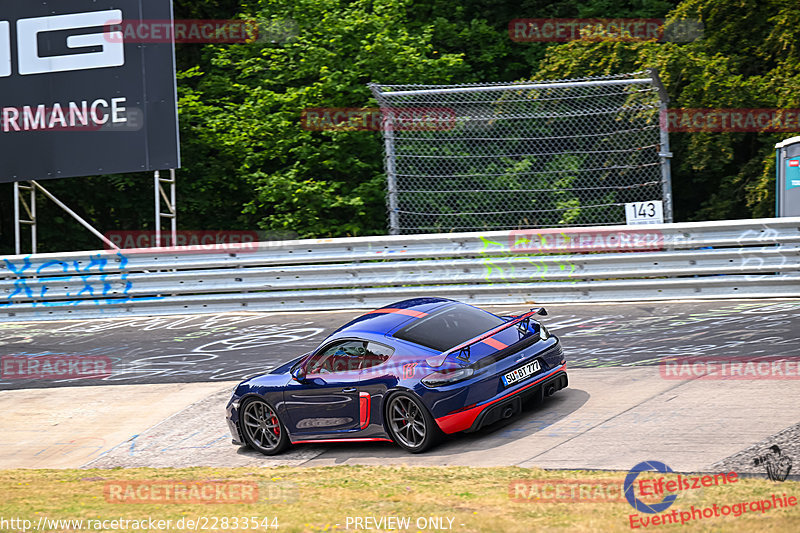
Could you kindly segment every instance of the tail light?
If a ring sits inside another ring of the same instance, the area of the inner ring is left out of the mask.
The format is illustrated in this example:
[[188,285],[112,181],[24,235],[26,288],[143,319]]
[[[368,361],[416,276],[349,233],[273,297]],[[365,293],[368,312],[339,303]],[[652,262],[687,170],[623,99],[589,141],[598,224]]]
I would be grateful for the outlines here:
[[428,387],[438,387],[453,384],[468,379],[474,374],[474,370],[470,368],[460,368],[456,369],[452,369],[435,372],[421,379],[421,382]]

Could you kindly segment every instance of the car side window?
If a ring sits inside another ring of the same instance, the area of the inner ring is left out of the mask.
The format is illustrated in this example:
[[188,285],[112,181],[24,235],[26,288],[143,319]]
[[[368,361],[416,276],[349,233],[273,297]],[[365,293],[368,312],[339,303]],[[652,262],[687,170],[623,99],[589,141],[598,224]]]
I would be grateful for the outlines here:
[[306,366],[306,372],[309,374],[320,374],[339,373],[351,371],[357,371],[361,368],[361,364],[367,352],[366,348],[367,342],[359,340],[345,340],[331,345],[319,353],[311,357]]
[[376,366],[386,362],[394,352],[392,348],[375,342],[359,340],[346,340],[332,344],[319,353],[311,357],[306,366],[306,373],[311,374],[323,374],[355,371]]
[[367,342],[366,351],[361,368],[366,369],[374,367],[384,363],[393,355],[394,351],[391,347],[374,342]]

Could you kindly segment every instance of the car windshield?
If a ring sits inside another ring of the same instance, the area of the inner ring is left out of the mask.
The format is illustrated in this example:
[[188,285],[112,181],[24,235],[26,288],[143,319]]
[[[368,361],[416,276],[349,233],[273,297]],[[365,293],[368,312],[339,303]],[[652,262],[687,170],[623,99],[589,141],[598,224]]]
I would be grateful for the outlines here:
[[434,349],[438,351],[445,351],[478,335],[505,323],[502,319],[485,311],[466,305],[453,305],[428,316],[414,321],[394,334],[394,337]]

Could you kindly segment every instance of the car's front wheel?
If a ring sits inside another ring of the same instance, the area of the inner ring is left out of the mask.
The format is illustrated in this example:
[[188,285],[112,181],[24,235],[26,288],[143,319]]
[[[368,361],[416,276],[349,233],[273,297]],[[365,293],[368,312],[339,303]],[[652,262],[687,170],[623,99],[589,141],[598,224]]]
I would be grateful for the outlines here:
[[274,409],[267,403],[261,399],[254,398],[245,401],[241,407],[240,422],[246,442],[249,446],[266,455],[274,455],[283,451],[289,444],[289,439],[284,427]]
[[412,453],[420,453],[432,447],[439,439],[441,433],[433,418],[425,406],[416,398],[408,393],[400,392],[389,397],[386,412],[388,429],[393,440],[404,449]]

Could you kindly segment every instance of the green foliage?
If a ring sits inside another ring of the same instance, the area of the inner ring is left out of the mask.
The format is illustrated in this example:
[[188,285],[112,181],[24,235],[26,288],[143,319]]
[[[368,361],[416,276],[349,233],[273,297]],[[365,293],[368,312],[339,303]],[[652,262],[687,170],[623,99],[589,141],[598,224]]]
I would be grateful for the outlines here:
[[264,1],[257,17],[265,20],[292,21],[297,32],[285,42],[206,47],[203,60],[207,70],[188,70],[183,74],[192,81],[180,91],[182,118],[189,125],[184,137],[189,140],[184,174],[190,176],[212,176],[217,173],[207,165],[224,165],[231,170],[228,182],[237,181],[239,189],[229,191],[244,207],[243,216],[263,229],[292,231],[302,236],[350,235],[384,233],[385,220],[382,142],[378,131],[311,131],[301,128],[301,112],[307,108],[360,108],[375,104],[366,85],[374,80],[402,83],[447,83],[463,66],[460,54],[439,54],[430,43],[431,27],[421,25],[413,33],[407,28],[406,1],[386,0],[349,2],[304,0],[292,2]]
[[[669,20],[701,20],[705,26],[705,37],[690,43],[620,42],[573,42],[549,50],[538,71],[546,77],[565,77],[630,71],[657,66],[671,97],[670,108],[799,108],[800,101],[800,4],[775,0],[686,0],[671,13]],[[794,133],[703,133],[672,133],[670,137],[674,158],[672,163],[676,213],[677,220],[698,220],[774,216],[774,144]]]

